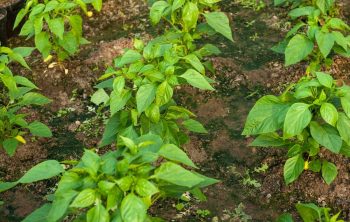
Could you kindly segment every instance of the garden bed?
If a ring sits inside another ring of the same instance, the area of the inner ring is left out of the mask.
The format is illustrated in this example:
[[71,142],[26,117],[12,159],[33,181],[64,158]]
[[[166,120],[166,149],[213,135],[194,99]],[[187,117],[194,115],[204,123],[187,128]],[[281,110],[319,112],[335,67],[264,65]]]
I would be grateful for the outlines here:
[[[184,147],[193,161],[200,166],[204,174],[222,181],[203,190],[209,200],[205,202],[189,201],[160,201],[151,209],[152,213],[164,218],[168,221],[244,221],[251,217],[253,221],[271,221],[284,212],[291,212],[295,214],[295,204],[299,201],[317,203],[321,206],[328,206],[335,210],[342,211],[341,215],[346,220],[350,220],[350,201],[348,192],[350,188],[350,160],[324,151],[320,154],[326,156],[336,164],[339,170],[339,175],[331,185],[325,184],[319,174],[304,172],[298,181],[286,186],[283,179],[283,166],[287,150],[277,150],[257,148],[248,146],[252,139],[241,135],[247,115],[256,100],[267,92],[276,94],[280,93],[288,83],[296,81],[303,75],[305,68],[303,64],[285,68],[281,56],[273,52],[269,49],[283,37],[286,12],[282,9],[269,6],[258,12],[240,6],[229,1],[223,1],[223,9],[230,17],[235,41],[233,43],[218,37],[208,40],[214,42],[224,42],[220,47],[224,54],[211,59],[216,69],[216,92],[201,92],[188,87],[179,88],[175,100],[194,112],[210,133],[206,135],[191,135],[191,142]],[[0,153],[0,178],[7,181],[18,179],[24,172],[43,160],[50,159],[66,160],[80,158],[85,148],[95,147],[102,132],[103,116],[96,115],[96,107],[89,101],[98,78],[117,55],[121,55],[124,48],[132,46],[131,38],[138,37],[146,40],[160,31],[147,25],[148,7],[138,1],[106,0],[101,13],[87,19],[84,28],[87,39],[92,43],[82,47],[79,54],[66,62],[45,64],[38,52],[29,58],[28,63],[32,70],[26,70],[14,65],[14,73],[20,74],[32,80],[39,86],[43,95],[53,99],[52,103],[39,110],[27,109],[29,116],[47,123],[53,131],[53,138],[34,141],[19,148],[14,157],[8,157],[2,149]],[[57,181],[51,180],[15,188],[0,195],[5,204],[0,207],[1,222],[10,222],[19,221],[43,203]],[[340,57],[335,59],[332,71],[335,77],[349,83],[350,61]],[[23,46],[24,39],[16,37],[9,40],[11,47]],[[350,3],[342,0],[344,15],[350,15]],[[210,215],[204,214],[204,210],[210,211]],[[25,45],[33,44],[29,40]],[[7,1],[0,0],[0,5]],[[239,207],[242,202],[245,208]],[[268,166],[265,170],[264,164]]]

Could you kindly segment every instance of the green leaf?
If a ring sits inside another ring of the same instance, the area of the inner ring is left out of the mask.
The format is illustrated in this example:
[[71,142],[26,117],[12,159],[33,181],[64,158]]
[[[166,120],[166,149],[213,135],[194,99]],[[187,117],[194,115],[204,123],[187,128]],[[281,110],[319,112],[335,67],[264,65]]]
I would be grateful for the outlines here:
[[341,32],[337,31],[333,31],[332,34],[335,41],[335,42],[345,50],[349,49],[348,48],[348,42],[346,38]]
[[97,205],[92,208],[87,212],[86,219],[87,222],[110,222],[110,217],[108,212],[105,208],[101,203],[98,203]]
[[192,161],[187,155],[187,154],[178,147],[176,145],[170,144],[166,144],[162,146],[158,153],[158,154],[166,159],[176,162],[184,164],[192,167],[197,168],[195,164]]
[[184,6],[182,12],[182,18],[185,31],[189,31],[197,26],[197,22],[199,17],[199,10],[196,3],[191,2],[187,2]]
[[150,12],[150,18],[153,25],[158,24],[160,21],[163,15],[165,10],[169,7],[169,4],[165,1],[156,1],[152,6]]
[[313,160],[309,162],[309,169],[312,171],[317,173],[321,171],[321,161],[318,159],[314,160]]
[[228,17],[222,12],[212,12],[208,13],[205,13],[204,15],[210,27],[211,27],[217,32],[221,34],[228,39],[232,41],[233,41],[231,28],[230,26]]
[[120,68],[127,64],[133,63],[137,61],[141,60],[142,56],[140,53],[134,50],[128,50],[115,65],[116,65],[116,67]]
[[338,120],[338,112],[336,108],[335,108],[333,104],[329,103],[323,103],[321,106],[320,111],[322,118],[329,124],[333,126],[335,126]]
[[300,103],[296,103],[291,106],[286,115],[286,117],[284,123],[283,134],[285,138],[289,138],[300,134],[309,124],[312,118],[312,114],[309,109],[310,104]]
[[258,136],[250,145],[250,146],[263,147],[279,147],[287,145],[288,143],[281,138],[277,133],[266,133],[268,134],[263,134]]
[[63,39],[64,29],[64,22],[63,18],[57,18],[49,20],[48,21],[48,26],[51,32],[55,34],[58,38]]
[[73,190],[66,190],[68,191],[64,191],[64,193],[56,193],[55,198],[52,204],[52,206],[49,212],[48,213],[48,220],[46,221],[59,221],[65,214],[68,208],[70,203],[74,197],[79,193]]
[[294,222],[294,221],[291,214],[287,213],[285,213],[281,215],[277,218],[276,222]]
[[322,164],[322,176],[326,183],[329,185],[332,183],[337,176],[338,173],[337,168],[334,164],[327,161],[323,161]]
[[148,108],[153,102],[155,98],[156,94],[156,87],[152,84],[144,84],[146,85],[142,85],[137,92],[136,96],[137,110],[140,114]]
[[159,85],[156,92],[156,104],[159,106],[161,106],[169,102],[173,95],[173,90],[172,88],[167,81],[165,81]]
[[350,145],[350,120],[343,112],[339,113],[339,118],[337,124],[337,128],[340,135],[343,140],[349,145]]
[[311,6],[307,6],[305,7],[299,7],[290,11],[288,14],[292,19],[302,16],[306,16],[310,15],[314,12],[315,8]]
[[26,94],[25,94],[20,102],[21,105],[43,105],[47,104],[51,102],[51,100],[44,96],[38,93],[35,93],[31,92]]
[[44,58],[48,57],[50,54],[52,47],[50,40],[50,37],[48,33],[44,32],[40,32],[40,33],[35,35],[35,45],[37,49],[41,52]]
[[120,76],[116,77],[113,81],[113,90],[114,90],[119,93],[121,93],[123,90],[125,86],[125,78],[123,76]]
[[207,131],[201,123],[197,121],[192,119],[188,119],[188,120],[183,121],[183,123],[182,123],[185,128],[193,132],[200,133],[208,133]]
[[18,182],[21,183],[30,183],[34,182],[51,178],[56,176],[65,171],[59,162],[55,160],[48,160],[38,164],[29,170]]
[[312,41],[305,36],[303,35],[297,34],[289,42],[285,51],[285,62],[286,66],[287,66],[298,63],[299,62],[306,58],[312,51],[314,47],[314,45]]
[[12,138],[8,139],[5,139],[2,143],[2,145],[6,152],[9,156],[13,156],[14,155],[16,150],[18,146],[18,141],[16,139]]
[[88,168],[90,174],[91,173],[92,175],[96,175],[100,167],[100,156],[98,155],[94,152],[90,150],[85,150],[83,157],[81,159],[84,166]]
[[191,188],[199,184],[205,180],[201,177],[189,171],[174,163],[170,162],[166,162],[161,165],[155,172],[155,174],[151,177],[161,180],[165,181],[169,183],[190,188]]
[[332,47],[333,49],[334,43],[335,41],[333,36],[332,33],[325,33],[321,31],[317,31],[315,36],[316,38],[317,43],[322,54],[324,58],[328,58],[327,57],[331,51]]
[[301,155],[297,155],[293,157],[288,159],[285,164],[284,167],[284,179],[287,185],[296,180],[304,170],[304,160]]
[[277,97],[271,95],[265,96],[258,100],[252,109],[249,113],[242,135],[253,135],[274,132],[277,130],[282,128],[285,117],[290,105],[284,103]]
[[121,209],[120,207],[121,215],[123,221],[128,222],[144,222],[146,218],[147,214],[147,207],[143,201],[133,193],[129,193],[123,200],[121,204]]
[[193,69],[189,69],[183,74],[179,76],[183,78],[189,83],[189,84],[200,89],[205,90],[214,90],[214,89],[209,83],[204,76],[195,70]]
[[27,128],[29,129],[32,135],[42,137],[52,137],[52,133],[50,129],[44,124],[40,122],[36,121],[31,123],[30,123]]
[[350,96],[347,96],[339,98],[341,99],[341,101],[342,107],[347,116],[350,118]]
[[332,88],[333,84],[333,79],[331,75],[321,72],[316,72],[316,75],[318,80],[321,84],[322,85],[328,88]]
[[51,204],[44,204],[44,205],[37,209],[25,218],[22,222],[47,222],[47,213],[49,212],[51,208]]
[[298,203],[296,206],[298,212],[304,221],[308,222],[315,221],[321,221],[321,209],[314,204],[313,203],[307,204]]
[[34,89],[38,89],[38,87],[31,82],[31,81],[24,77],[20,76],[14,76],[14,78],[17,84],[21,85]]
[[105,104],[109,101],[109,97],[107,93],[106,93],[104,89],[98,89],[91,97],[91,103],[92,101],[95,105],[99,105],[103,103]]
[[190,54],[182,58],[186,61],[186,62],[192,65],[196,70],[202,74],[205,74],[205,68],[201,62],[196,55],[192,54]]
[[145,179],[141,178],[137,181],[135,188],[136,192],[142,197],[149,197],[159,192],[158,188],[151,182]]
[[317,122],[313,121],[310,124],[310,131],[313,138],[320,144],[331,151],[338,154],[342,146],[342,140],[337,131],[337,130],[330,126],[324,125],[319,125]]
[[71,204],[70,207],[79,208],[85,208],[90,206],[94,203],[97,196],[96,193],[97,192],[93,189],[92,189],[89,188],[84,190],[79,193]]
[[129,90],[125,90],[121,93],[118,93],[115,91],[112,92],[110,96],[110,107],[111,115],[113,115],[119,111],[124,108],[124,107],[127,103],[131,97],[132,96],[130,91]]

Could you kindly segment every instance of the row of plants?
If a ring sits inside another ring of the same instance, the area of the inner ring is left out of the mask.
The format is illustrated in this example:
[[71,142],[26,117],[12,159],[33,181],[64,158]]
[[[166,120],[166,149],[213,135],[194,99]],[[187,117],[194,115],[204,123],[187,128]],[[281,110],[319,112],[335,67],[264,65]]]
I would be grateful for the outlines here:
[[[350,27],[339,16],[339,12],[334,0],[317,0],[313,1],[293,0],[275,0],[275,6],[285,5],[291,8],[289,15],[294,25],[282,42],[272,48],[275,52],[283,53],[285,57],[285,65],[287,66],[303,62],[307,64],[305,75],[296,83],[290,84],[280,96],[269,95],[264,96],[257,101],[249,114],[242,134],[248,136],[257,135],[251,146],[284,148],[288,150],[283,172],[285,181],[287,185],[295,181],[306,170],[310,170],[316,173],[320,173],[325,182],[329,185],[334,181],[338,173],[337,166],[319,155],[323,148],[334,153],[350,157],[350,86],[346,85],[344,81],[336,80],[327,72],[333,63],[332,57],[336,54],[341,56],[350,57]],[[338,219],[340,214],[331,215],[329,208],[321,208],[312,203],[308,204],[298,203],[296,207],[299,214],[303,221],[309,222],[320,221],[344,221]],[[291,214],[283,214],[276,221],[281,222],[294,222]]]
[[[187,191],[200,200],[205,200],[205,196],[199,189],[218,182],[214,179],[206,177],[191,169],[199,169],[180,147],[189,140],[188,131],[206,133],[205,129],[195,118],[195,114],[183,107],[177,105],[173,98],[175,87],[186,84],[204,90],[214,90],[210,83],[215,82],[206,75],[208,70],[213,71],[212,65],[204,58],[221,53],[218,48],[210,44],[197,47],[197,42],[207,35],[219,33],[232,41],[232,35],[228,18],[216,7],[219,1],[205,0],[196,1],[184,0],[150,1],[150,19],[153,25],[161,24],[165,30],[163,34],[145,44],[142,40],[134,39],[134,49],[129,49],[120,57],[115,59],[114,66],[107,69],[105,74],[100,77],[101,82],[96,86],[97,90],[90,100],[110,113],[99,148],[109,145],[117,146],[116,150],[109,150],[102,155],[98,155],[98,150],[86,150],[80,160],[59,162],[55,160],[49,160],[39,164],[31,169],[18,181],[0,183],[0,192],[7,190],[19,184],[31,183],[61,175],[56,191],[48,197],[49,202],[30,214],[24,221],[61,221],[68,216],[76,221],[123,221],[127,222],[162,221],[147,214],[147,210],[160,198],[172,197],[179,198]],[[36,47],[42,54],[45,60],[49,60],[52,53],[56,53],[60,61],[77,52],[79,44],[87,42],[82,38],[82,20],[78,14],[78,6],[89,15],[85,3],[92,3],[97,11],[101,9],[101,1],[88,2],[78,1],[49,1],[39,2],[30,0],[18,15],[15,26],[19,25],[22,20],[27,17],[20,34],[29,37],[34,36]],[[16,141],[24,139],[15,137]],[[32,105],[43,105],[37,103]]]

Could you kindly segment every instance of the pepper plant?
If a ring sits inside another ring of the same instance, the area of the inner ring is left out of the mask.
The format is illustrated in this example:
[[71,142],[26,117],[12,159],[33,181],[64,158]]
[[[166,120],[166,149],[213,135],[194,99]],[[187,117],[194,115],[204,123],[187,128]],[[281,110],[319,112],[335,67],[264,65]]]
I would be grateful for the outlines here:
[[328,185],[337,177],[337,167],[332,163],[323,158],[318,155],[322,147],[336,154],[342,154],[350,157],[350,87],[342,83],[340,87],[329,74],[320,72],[316,72],[316,77],[304,77],[296,84],[289,86],[283,94],[277,97],[272,95],[265,96],[259,99],[249,114],[244,128],[243,135],[259,135],[250,145],[264,147],[284,147],[288,148],[288,159],[284,166],[284,179],[287,184],[295,181],[304,170],[311,170],[315,172],[321,172],[324,180]]
[[313,1],[297,1],[293,3],[300,3],[299,6],[293,9],[289,12],[289,16],[294,20],[294,27],[288,32],[284,40],[272,49],[285,55],[285,62],[286,66],[292,65],[304,60],[311,61],[306,73],[311,73],[315,71],[319,71],[323,68],[328,68],[333,63],[331,58],[333,54],[338,54],[346,57],[350,57],[350,27],[341,19],[337,17],[337,11],[333,0],[317,0]]
[[7,153],[12,156],[14,154],[19,143],[26,143],[23,135],[27,133],[28,129],[33,136],[46,137],[50,137],[52,134],[48,127],[39,121],[34,121],[29,123],[25,120],[26,114],[20,112],[25,107],[36,105],[39,106],[44,105],[50,102],[50,100],[44,96],[38,93],[32,91],[39,89],[32,82],[23,76],[13,75],[8,66],[9,62],[16,61],[28,68],[29,68],[23,57],[28,56],[34,49],[25,47],[12,49],[5,47],[0,47],[0,147],[4,148]]
[[28,18],[23,25],[21,29],[20,36],[25,36],[28,38],[34,37],[35,46],[40,52],[45,60],[48,60],[52,57],[50,53],[56,53],[59,60],[64,60],[70,56],[74,55],[78,50],[80,45],[88,43],[88,41],[82,37],[82,18],[79,14],[79,9],[83,10],[88,16],[92,16],[92,12],[87,10],[87,4],[91,3],[96,10],[100,11],[102,7],[102,0],[46,0],[42,1],[36,0],[27,0],[25,7],[19,11],[15,21],[14,28],[20,25],[22,20],[28,15]]
[[[215,31],[232,40],[232,34],[229,26],[228,19],[224,13],[210,10],[217,10],[213,1],[201,1],[197,2],[187,1],[155,1],[151,7],[150,18],[153,24],[158,24],[163,20],[171,25],[163,35],[152,40],[147,44],[140,40],[134,40],[134,49],[127,50],[124,55],[115,59],[113,68],[109,68],[101,78],[102,82],[96,86],[98,90],[92,97],[92,101],[98,105],[102,104],[110,109],[111,115],[102,140],[100,146],[104,146],[113,143],[117,133],[129,132],[134,131],[140,135],[151,133],[161,135],[165,141],[179,145],[188,142],[188,136],[181,130],[185,129],[199,133],[206,133],[205,128],[197,121],[192,118],[196,116],[184,107],[178,106],[172,98],[175,87],[186,83],[203,90],[213,90],[211,79],[206,76],[206,69],[212,70],[211,64],[203,61],[204,57],[220,53],[219,49],[213,45],[207,44],[200,48],[196,47],[195,40],[201,38],[205,30]],[[201,21],[206,19],[207,23],[197,24]],[[204,27],[200,30],[200,24]]]
[[184,152],[175,145],[164,143],[160,136],[149,134],[132,139],[122,136],[117,151],[111,151],[101,156],[90,150],[86,150],[81,160],[73,164],[73,168],[64,173],[55,192],[52,204],[46,204],[27,217],[33,219],[44,212],[46,221],[60,221],[68,215],[75,215],[78,221],[94,222],[117,221],[133,222],[156,221],[160,220],[147,215],[147,210],[157,199],[165,197],[180,197],[186,190],[202,196],[200,188],[217,182],[216,180],[208,178],[192,171],[186,169],[180,165],[182,164],[192,168],[197,168]]
[[[304,222],[344,222],[344,220],[338,219],[340,215],[340,211],[336,214],[331,214],[331,209],[329,208],[323,207],[319,207],[316,205],[312,203],[308,203],[306,204],[302,203],[298,203],[297,205],[296,203],[296,208],[300,216]],[[286,214],[281,215],[276,221],[277,222],[294,222],[293,218],[291,214],[286,213]]]

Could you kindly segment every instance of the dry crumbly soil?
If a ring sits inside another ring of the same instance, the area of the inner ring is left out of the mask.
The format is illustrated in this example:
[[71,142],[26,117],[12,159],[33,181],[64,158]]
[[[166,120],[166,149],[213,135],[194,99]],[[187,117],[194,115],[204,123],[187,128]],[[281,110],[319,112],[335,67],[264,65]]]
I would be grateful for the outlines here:
[[[230,16],[235,42],[231,43],[220,37],[208,38],[209,42],[218,43],[223,52],[221,56],[210,59],[216,69],[216,75],[210,74],[217,82],[215,92],[203,92],[187,87],[178,88],[175,93],[177,102],[193,111],[210,132],[205,135],[191,135],[191,142],[185,146],[185,150],[200,167],[205,175],[220,179],[220,183],[204,189],[209,201],[199,202],[193,199],[189,202],[171,200],[161,201],[149,210],[153,214],[162,217],[169,221],[243,221],[232,213],[242,202],[245,206],[245,213],[253,218],[252,221],[261,222],[271,221],[284,212],[296,213],[294,206],[298,201],[313,202],[342,211],[342,216],[350,221],[350,200],[348,192],[350,188],[350,168],[349,159],[332,155],[325,151],[321,152],[324,158],[333,161],[339,169],[339,174],[335,182],[328,186],[321,179],[320,175],[308,172],[303,173],[298,181],[288,186],[284,184],[282,174],[286,151],[255,148],[248,146],[252,139],[241,136],[246,116],[256,100],[261,96],[268,93],[278,94],[290,83],[296,81],[304,74],[305,64],[284,68],[282,57],[273,53],[269,48],[282,39],[286,29],[286,13],[284,9],[268,7],[258,13],[225,0],[223,10]],[[103,121],[91,110],[92,105],[89,100],[98,78],[115,57],[122,54],[124,49],[132,46],[132,38],[139,37],[147,40],[160,31],[150,26],[147,17],[147,6],[135,0],[106,0],[101,13],[97,13],[91,18],[84,17],[84,33],[91,44],[83,46],[79,54],[67,62],[46,64],[37,52],[27,60],[32,70],[26,70],[14,65],[14,71],[31,79],[38,85],[42,93],[54,101],[42,109],[27,109],[28,119],[38,119],[48,124],[52,129],[54,134],[53,138],[36,140],[18,149],[14,157],[10,158],[0,151],[0,179],[8,181],[17,179],[33,166],[46,159],[78,159],[85,147],[95,147],[101,134]],[[17,187],[0,195],[5,204],[0,209],[0,222],[17,222],[46,201],[46,195],[52,192],[56,181],[51,180],[43,182]],[[337,57],[331,71],[334,76],[349,83],[350,60]],[[32,45],[32,42],[17,37],[9,40],[12,46]],[[249,178],[258,181],[260,188],[243,184],[247,169]],[[254,172],[254,168],[259,167],[264,163],[269,166],[268,171],[261,173]],[[212,214],[203,218],[195,212],[199,209],[208,209]],[[349,18],[349,2],[342,1],[343,14]],[[184,205],[183,210],[177,210],[174,206],[179,203]],[[82,127],[87,120],[87,127]]]

